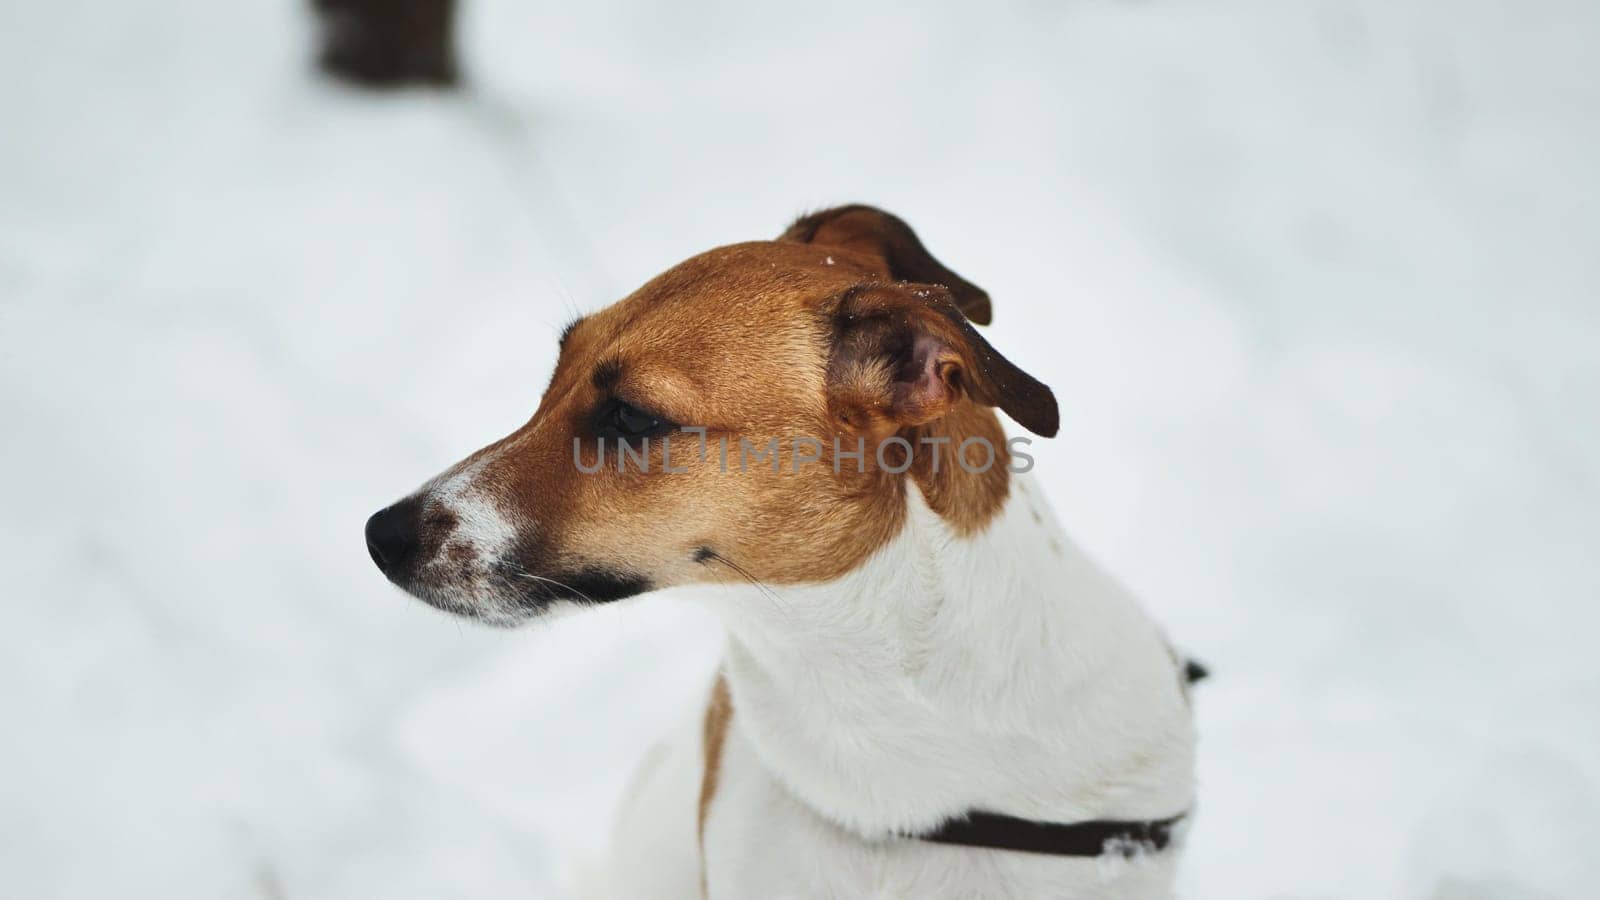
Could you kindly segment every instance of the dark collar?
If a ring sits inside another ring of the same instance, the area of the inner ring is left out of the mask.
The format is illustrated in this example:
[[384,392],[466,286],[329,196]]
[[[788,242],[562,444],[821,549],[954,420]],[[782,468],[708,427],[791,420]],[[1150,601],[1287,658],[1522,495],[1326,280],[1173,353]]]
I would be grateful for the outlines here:
[[951,820],[932,832],[916,835],[917,839],[936,843],[1076,857],[1097,857],[1108,853],[1129,857],[1141,852],[1152,852],[1164,849],[1171,843],[1173,829],[1187,814],[1181,814],[1162,820],[1138,821],[1094,820],[1065,824],[1033,821],[997,814],[973,811],[961,819]]
[[[911,836],[917,839],[936,843],[1074,857],[1097,857],[1109,854],[1131,857],[1139,853],[1162,851],[1172,842],[1173,830],[1188,814],[1181,813],[1165,819],[1140,821],[1092,820],[1067,824],[1035,821],[973,810],[963,818],[951,820],[932,832]],[[1206,667],[1192,659],[1185,659],[1181,676],[1186,686],[1209,676]]]

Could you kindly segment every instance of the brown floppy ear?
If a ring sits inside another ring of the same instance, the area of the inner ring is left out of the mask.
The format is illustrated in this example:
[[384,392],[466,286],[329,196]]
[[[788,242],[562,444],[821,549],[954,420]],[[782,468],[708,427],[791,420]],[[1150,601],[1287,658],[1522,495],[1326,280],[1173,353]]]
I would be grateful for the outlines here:
[[948,289],[957,307],[966,317],[984,326],[991,322],[992,308],[988,294],[943,265],[928,252],[909,225],[894,215],[871,206],[854,204],[830,209],[800,217],[778,239],[840,248],[879,258],[885,263],[887,273],[893,280],[939,285]]
[[883,436],[942,418],[962,398],[1000,409],[1031,432],[1052,438],[1058,430],[1058,407],[1052,391],[995,351],[958,310],[951,292],[937,285],[867,285],[855,286],[840,296],[832,311],[834,335],[828,373],[830,413],[838,424],[855,432]]

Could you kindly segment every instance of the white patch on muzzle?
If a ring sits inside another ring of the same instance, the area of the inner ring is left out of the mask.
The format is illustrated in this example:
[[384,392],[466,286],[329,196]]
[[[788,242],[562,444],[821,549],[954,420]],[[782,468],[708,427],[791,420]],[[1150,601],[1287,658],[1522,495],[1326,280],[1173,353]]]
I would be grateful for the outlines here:
[[421,568],[425,593],[451,610],[464,612],[491,624],[510,625],[526,620],[531,612],[518,601],[521,591],[511,553],[520,538],[517,526],[503,513],[493,494],[484,488],[480,476],[496,457],[483,457],[447,471],[419,491],[427,506],[448,512],[455,519],[451,532],[440,540],[432,558]]

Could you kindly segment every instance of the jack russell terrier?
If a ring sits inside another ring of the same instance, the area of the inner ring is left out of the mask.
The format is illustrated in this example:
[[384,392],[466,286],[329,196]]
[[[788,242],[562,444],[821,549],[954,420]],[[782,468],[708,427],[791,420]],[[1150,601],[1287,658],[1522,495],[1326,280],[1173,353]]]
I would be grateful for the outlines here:
[[726,654],[704,709],[644,760],[619,814],[606,886],[616,898],[951,897],[1170,898],[1181,835],[1194,801],[1194,733],[1186,685],[1204,672],[1178,657],[1129,594],[1062,534],[994,410],[1047,438],[1059,427],[1053,393],[1000,354],[972,326],[990,322],[990,297],[935,260],[904,221],[871,206],[847,206],[802,217],[777,239],[716,248],[673,267],[618,303],[569,325],[551,381],[530,421],[368,520],[368,551],[388,579],[436,608],[505,627],[533,619],[557,604],[600,604],[671,586],[694,585],[727,627]]

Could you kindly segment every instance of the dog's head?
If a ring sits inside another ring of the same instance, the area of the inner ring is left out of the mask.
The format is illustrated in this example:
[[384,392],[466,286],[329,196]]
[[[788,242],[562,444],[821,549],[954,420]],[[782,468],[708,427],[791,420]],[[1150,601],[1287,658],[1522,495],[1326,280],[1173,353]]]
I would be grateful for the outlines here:
[[960,530],[982,529],[1008,492],[1007,441],[991,408],[997,406],[1034,433],[1052,436],[1058,424],[1052,392],[997,353],[971,325],[990,321],[989,297],[932,258],[905,222],[872,207],[848,206],[801,218],[778,239],[722,247],[684,261],[609,308],[577,320],[562,334],[557,367],[537,409],[522,428],[470,456],[366,523],[369,553],[391,581],[434,606],[497,624],[514,625],[559,600],[600,603],[671,585],[749,579],[781,584],[828,582],[856,567],[897,532],[905,516],[908,481]]

